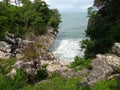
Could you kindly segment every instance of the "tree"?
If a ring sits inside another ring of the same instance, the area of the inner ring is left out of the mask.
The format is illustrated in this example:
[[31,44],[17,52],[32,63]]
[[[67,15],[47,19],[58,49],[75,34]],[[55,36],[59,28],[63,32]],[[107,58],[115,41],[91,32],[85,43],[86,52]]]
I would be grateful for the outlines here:
[[120,1],[118,0],[114,1],[116,0],[95,0],[94,3],[94,7],[95,7],[99,10],[95,13],[93,12],[91,13],[89,8],[88,11],[90,17],[88,27],[86,31],[86,36],[87,36],[91,39],[85,40],[81,43],[84,45],[82,46],[86,48],[85,53],[85,57],[87,58],[91,58],[95,57],[95,55],[100,53],[102,54],[106,53],[111,52],[111,48],[114,42],[119,42],[120,40],[120,29],[119,31],[120,27]]
[[[59,23],[60,19],[60,15],[57,11],[57,14],[55,14],[55,10],[51,9],[49,9],[47,4],[42,0],[34,0],[33,2],[30,0],[21,0],[21,1],[23,5],[22,6],[10,5],[12,4],[8,3],[8,0],[3,0],[5,1],[0,2],[0,26],[2,34],[1,32],[0,35],[0,40],[4,39],[5,33],[8,32],[15,34],[15,36],[19,37],[24,38],[31,32],[32,32],[37,35],[45,34],[47,31],[49,26],[50,27],[57,28],[60,22]],[[51,18],[55,19],[51,21]],[[53,25],[54,22],[57,25]]]

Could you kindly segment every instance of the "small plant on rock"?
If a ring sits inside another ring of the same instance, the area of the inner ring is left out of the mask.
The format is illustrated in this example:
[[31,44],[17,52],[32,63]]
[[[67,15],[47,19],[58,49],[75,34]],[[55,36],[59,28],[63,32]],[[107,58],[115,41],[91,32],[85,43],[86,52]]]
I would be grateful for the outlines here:
[[79,69],[88,68],[90,68],[91,59],[86,59],[76,56],[74,60],[70,65],[70,68],[75,68],[79,67]]

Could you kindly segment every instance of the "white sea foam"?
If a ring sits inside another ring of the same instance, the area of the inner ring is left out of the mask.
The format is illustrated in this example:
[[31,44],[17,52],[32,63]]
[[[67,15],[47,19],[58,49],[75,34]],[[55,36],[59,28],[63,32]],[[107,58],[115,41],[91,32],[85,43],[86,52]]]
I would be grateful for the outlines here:
[[68,39],[59,41],[60,43],[58,47],[58,48],[55,49],[55,51],[53,51],[54,54],[61,57],[58,57],[62,60],[68,60],[66,61],[70,60],[68,61],[73,61],[75,56],[79,55],[77,56],[83,56],[83,51],[80,50],[80,48],[79,43],[80,45],[79,41],[82,41],[80,39],[76,40],[66,40]]
[[85,35],[84,34],[87,27],[88,20],[87,16],[86,18],[87,13],[63,13],[61,19],[62,17],[62,22],[59,27],[60,27],[59,30],[58,36],[57,37],[55,43],[51,49],[53,53],[59,57],[61,61],[62,60],[69,61],[73,61],[75,56],[83,56],[83,51],[80,51],[79,41],[82,41],[80,40],[85,39]]

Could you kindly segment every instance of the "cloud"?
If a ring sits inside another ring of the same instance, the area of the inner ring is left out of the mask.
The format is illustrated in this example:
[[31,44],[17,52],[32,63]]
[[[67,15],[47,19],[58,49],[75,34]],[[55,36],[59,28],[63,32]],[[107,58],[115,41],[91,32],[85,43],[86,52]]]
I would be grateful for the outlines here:
[[64,12],[62,11],[67,12],[73,12],[86,11],[88,7],[92,6],[93,2],[93,0],[44,0],[46,1],[49,6],[50,4],[50,8],[57,8],[59,11]]
[[50,4],[50,8],[56,8],[61,12],[75,12],[86,11],[88,7],[92,6],[94,0],[43,0],[46,1],[49,6]]

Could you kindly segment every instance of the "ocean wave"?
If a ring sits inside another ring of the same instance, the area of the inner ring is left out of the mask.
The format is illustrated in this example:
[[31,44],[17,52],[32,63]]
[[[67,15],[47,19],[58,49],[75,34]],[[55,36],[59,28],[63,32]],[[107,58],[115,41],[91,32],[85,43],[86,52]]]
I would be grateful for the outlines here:
[[60,42],[58,47],[57,45],[57,47],[53,52],[56,56],[60,56],[58,57],[63,60],[68,60],[66,61],[70,60],[68,61],[73,61],[75,56],[79,55],[77,56],[83,56],[83,51],[80,50],[80,46],[78,45],[80,45],[79,41],[83,40],[81,39],[76,40],[72,39],[74,40],[66,39],[64,40],[58,41]]

